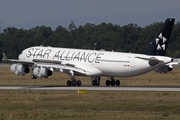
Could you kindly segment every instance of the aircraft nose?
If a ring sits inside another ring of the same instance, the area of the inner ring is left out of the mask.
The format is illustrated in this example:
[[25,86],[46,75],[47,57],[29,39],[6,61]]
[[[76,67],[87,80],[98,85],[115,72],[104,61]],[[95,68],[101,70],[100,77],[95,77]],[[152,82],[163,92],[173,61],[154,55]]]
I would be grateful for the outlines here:
[[22,55],[20,53],[18,57],[19,59],[20,61],[22,59]]

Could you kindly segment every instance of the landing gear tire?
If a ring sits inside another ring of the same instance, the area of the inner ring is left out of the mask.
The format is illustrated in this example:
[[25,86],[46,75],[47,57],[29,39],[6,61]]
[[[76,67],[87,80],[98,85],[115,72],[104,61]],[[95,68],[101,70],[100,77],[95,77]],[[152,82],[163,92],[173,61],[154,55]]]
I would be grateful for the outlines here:
[[67,82],[67,86],[71,86],[72,83],[69,79]]
[[95,85],[99,86],[100,84],[100,82]]
[[106,80],[106,86],[109,86],[111,82],[108,80]]
[[32,75],[31,77],[32,79],[36,79],[38,78],[34,75]]
[[93,80],[92,82],[92,86],[98,85],[97,84],[97,80]]
[[114,79],[110,80],[112,81],[106,80],[106,86],[111,86],[109,85],[114,86],[116,86],[114,85],[119,86],[120,85],[120,81],[118,80],[115,81]]
[[30,77],[33,79],[36,77],[33,75]]
[[118,80],[116,80],[116,84],[115,82],[116,86],[118,86],[120,85],[120,81]]
[[111,86],[114,86],[115,84],[115,80],[112,80],[111,82]]
[[72,86],[76,86],[76,80],[73,80],[72,82]]
[[78,85],[76,86],[81,86],[81,81],[79,79],[76,84]]

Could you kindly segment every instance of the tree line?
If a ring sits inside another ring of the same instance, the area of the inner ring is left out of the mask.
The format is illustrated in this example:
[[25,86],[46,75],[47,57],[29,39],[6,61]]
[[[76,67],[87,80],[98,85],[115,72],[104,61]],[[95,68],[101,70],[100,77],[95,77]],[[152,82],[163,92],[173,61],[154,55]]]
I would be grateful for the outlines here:
[[[9,58],[17,59],[22,50],[28,47],[43,45],[45,46],[60,47],[72,48],[85,49],[93,49],[96,42],[96,50],[103,49],[109,51],[127,52],[140,53],[144,52],[149,46],[151,41],[155,38],[163,23],[159,22],[153,23],[144,27],[141,27],[136,24],[130,24],[122,26],[115,24],[102,22],[102,23],[98,25],[87,23],[83,26],[76,27],[74,22],[72,20],[68,29],[65,28],[60,25],[53,31],[51,27],[41,26],[37,26],[33,28],[27,30],[23,29],[18,29],[14,27],[8,27],[4,29],[2,33],[0,33],[0,59],[2,59],[2,53],[6,53]],[[167,51],[165,56],[176,57],[180,58],[180,22],[178,22],[174,25]]]

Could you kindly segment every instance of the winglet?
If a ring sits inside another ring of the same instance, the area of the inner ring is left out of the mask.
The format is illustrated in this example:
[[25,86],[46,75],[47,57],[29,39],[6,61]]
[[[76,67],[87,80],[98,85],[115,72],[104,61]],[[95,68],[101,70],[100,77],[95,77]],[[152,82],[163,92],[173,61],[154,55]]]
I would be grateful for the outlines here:
[[3,57],[2,60],[5,61],[7,60],[7,57],[5,53],[3,53]]

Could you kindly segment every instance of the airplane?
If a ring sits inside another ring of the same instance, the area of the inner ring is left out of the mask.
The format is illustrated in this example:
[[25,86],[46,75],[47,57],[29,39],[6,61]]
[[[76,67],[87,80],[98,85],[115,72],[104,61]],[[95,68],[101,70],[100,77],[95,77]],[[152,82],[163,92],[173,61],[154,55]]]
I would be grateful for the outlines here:
[[75,76],[84,76],[91,77],[92,85],[95,86],[100,86],[100,77],[105,76],[109,76],[109,80],[106,80],[106,86],[119,86],[121,81],[113,79],[116,77],[128,77],[140,75],[148,72],[154,70],[161,73],[163,72],[165,73],[173,70],[172,66],[174,63],[173,58],[165,56],[175,19],[171,18],[167,18],[157,35],[147,50],[143,53],[139,54],[135,53],[115,52],[105,51],[90,50],[67,48],[62,48],[47,46],[48,47],[41,46],[37,46],[28,48],[22,51],[22,52],[19,56],[19,60],[13,59],[8,59],[4,52],[2,61],[7,61],[15,63],[10,67],[11,72],[17,75],[24,75],[30,72],[30,67],[33,73],[31,77],[32,79],[43,78],[43,77],[47,78],[53,74],[53,72],[61,72],[65,73],[69,75],[71,79],[67,81],[67,86],[81,86],[81,81],[79,80],[76,81]]

